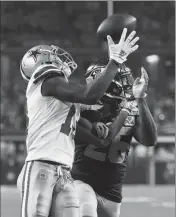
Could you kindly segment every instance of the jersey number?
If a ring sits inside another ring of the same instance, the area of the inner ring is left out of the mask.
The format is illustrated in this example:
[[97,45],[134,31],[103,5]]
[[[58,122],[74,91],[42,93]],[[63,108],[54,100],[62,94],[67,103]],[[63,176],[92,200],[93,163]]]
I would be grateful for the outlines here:
[[73,137],[75,133],[75,129],[76,130],[74,126],[73,125],[71,129],[71,123],[72,119],[76,112],[75,106],[73,104],[70,108],[70,109],[66,118],[65,123],[62,124],[60,132],[64,133],[65,135],[69,136],[70,132],[72,131],[73,136],[72,134]]
[[[120,136],[119,134],[116,138],[116,142],[111,145],[108,153],[106,153],[98,151],[96,150],[101,150],[93,145],[88,145],[84,153],[84,155],[95,160],[96,160],[100,161],[105,162],[107,158],[108,158],[111,163],[123,163],[124,159],[125,161],[126,152],[129,146],[129,144],[124,142],[120,141]],[[102,149],[103,151],[103,148]]]

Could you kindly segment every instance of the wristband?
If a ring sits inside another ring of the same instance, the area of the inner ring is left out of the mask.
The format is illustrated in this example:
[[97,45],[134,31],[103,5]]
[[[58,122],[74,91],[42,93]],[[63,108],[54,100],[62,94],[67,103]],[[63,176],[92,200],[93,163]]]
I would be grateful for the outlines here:
[[113,59],[109,58],[111,59],[108,60],[113,62],[118,66],[121,64],[119,63]]

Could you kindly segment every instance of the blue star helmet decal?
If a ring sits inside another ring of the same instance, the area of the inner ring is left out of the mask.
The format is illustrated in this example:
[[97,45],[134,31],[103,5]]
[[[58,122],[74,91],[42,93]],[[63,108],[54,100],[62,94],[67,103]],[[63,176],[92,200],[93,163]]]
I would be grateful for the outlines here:
[[33,50],[29,51],[30,55],[29,53],[29,57],[33,57],[34,61],[37,62],[37,56],[42,53],[39,51],[39,49],[36,50]]

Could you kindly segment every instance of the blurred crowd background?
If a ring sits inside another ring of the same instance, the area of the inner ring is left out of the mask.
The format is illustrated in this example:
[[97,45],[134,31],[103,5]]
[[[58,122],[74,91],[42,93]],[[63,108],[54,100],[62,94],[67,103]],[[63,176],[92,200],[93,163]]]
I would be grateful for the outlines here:
[[[26,126],[25,101],[25,94],[26,84],[21,77],[19,69],[20,61],[25,52],[32,47],[39,44],[54,44],[70,52],[78,64],[78,69],[75,74],[83,78],[84,73],[91,62],[98,56],[104,55],[100,42],[96,36],[96,30],[100,23],[107,17],[108,5],[107,1],[58,1],[54,2],[50,1],[36,2],[31,1],[9,2],[1,2],[1,130],[3,137],[1,144],[1,184],[14,184],[17,176],[24,162],[26,154],[25,142],[24,138]],[[140,37],[139,50],[130,57],[128,63],[132,69],[135,77],[139,75],[141,66],[145,67],[149,74],[150,79],[148,91],[148,103],[157,125],[159,136],[165,136],[169,139],[157,145],[155,149],[156,183],[174,183],[174,176],[175,172],[174,161],[174,141],[171,139],[175,131],[175,1],[114,1],[113,8],[113,13],[127,13],[136,17],[138,22],[137,32]],[[147,148],[139,144],[134,144],[129,158],[129,171],[126,180],[127,183],[148,183],[148,174],[147,170],[151,156]],[[134,176],[134,173],[143,175],[138,175]]]

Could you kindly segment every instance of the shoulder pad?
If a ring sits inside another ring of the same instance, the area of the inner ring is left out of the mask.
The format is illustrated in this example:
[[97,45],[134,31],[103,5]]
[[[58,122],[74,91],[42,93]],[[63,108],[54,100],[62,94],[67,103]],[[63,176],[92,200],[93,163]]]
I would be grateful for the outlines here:
[[42,65],[35,70],[33,77],[33,83],[37,83],[40,80],[46,78],[50,76],[59,75],[64,75],[63,71],[59,70],[56,66],[48,64],[43,64],[45,65]]

